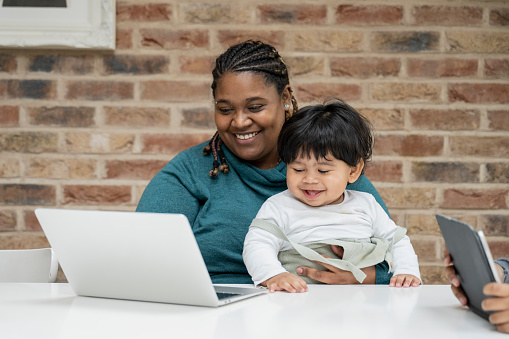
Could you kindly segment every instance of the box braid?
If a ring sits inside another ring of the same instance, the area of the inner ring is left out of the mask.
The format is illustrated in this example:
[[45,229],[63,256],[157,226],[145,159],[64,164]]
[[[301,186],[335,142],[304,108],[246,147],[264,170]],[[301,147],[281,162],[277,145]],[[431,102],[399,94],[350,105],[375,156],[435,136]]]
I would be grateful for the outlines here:
[[[234,45],[229,48],[216,59],[216,65],[212,72],[213,80],[211,87],[214,99],[218,80],[225,74],[231,72],[239,73],[242,72],[253,72],[263,74],[267,83],[275,85],[279,95],[281,95],[286,86],[289,85],[289,79],[287,67],[284,61],[277,51],[273,46],[259,41],[247,40],[247,41]],[[222,141],[219,136],[217,131],[203,151],[204,156],[212,153],[213,157],[213,167],[209,174],[213,178],[217,177],[219,171],[228,174],[229,168],[225,158],[224,153],[221,149]],[[285,111],[285,120],[288,120],[298,109],[297,102],[290,88],[291,100],[293,108],[292,113],[287,108]]]

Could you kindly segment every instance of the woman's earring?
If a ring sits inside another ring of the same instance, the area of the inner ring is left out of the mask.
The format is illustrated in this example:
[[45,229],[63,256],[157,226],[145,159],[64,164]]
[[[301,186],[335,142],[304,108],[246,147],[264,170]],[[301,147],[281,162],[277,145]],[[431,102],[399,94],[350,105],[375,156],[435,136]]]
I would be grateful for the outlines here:
[[287,109],[288,107],[289,109],[289,105],[287,103],[284,107]]

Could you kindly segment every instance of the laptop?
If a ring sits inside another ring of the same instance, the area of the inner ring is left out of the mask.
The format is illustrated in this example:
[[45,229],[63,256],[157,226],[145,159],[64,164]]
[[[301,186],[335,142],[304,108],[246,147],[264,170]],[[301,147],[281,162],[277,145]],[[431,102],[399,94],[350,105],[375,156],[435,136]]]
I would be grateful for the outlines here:
[[482,291],[485,284],[492,282],[500,282],[490,250],[482,230],[476,232],[470,225],[436,213],[436,218],[444,239],[447,248],[450,254],[454,264],[456,272],[460,281],[460,286],[466,296],[468,301],[467,305],[474,313],[487,320],[491,312],[484,311],[481,306],[482,301],[487,298]]
[[267,289],[223,286],[213,285],[187,218],[181,214],[146,213],[134,212],[36,208],[35,213],[50,244],[72,289],[78,295],[85,296],[216,307],[266,293]]

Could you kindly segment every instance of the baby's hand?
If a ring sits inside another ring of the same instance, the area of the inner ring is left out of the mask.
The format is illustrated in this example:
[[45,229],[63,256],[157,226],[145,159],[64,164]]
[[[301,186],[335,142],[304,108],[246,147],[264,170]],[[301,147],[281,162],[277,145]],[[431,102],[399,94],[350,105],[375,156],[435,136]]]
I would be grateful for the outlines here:
[[286,272],[277,275],[261,283],[261,285],[266,286],[269,290],[270,293],[277,291],[287,291],[292,293],[299,292],[307,292],[308,290],[306,282],[302,278],[290,273]]
[[418,287],[421,283],[420,279],[412,275],[408,274],[400,274],[393,276],[390,280],[390,285],[388,286],[395,287]]

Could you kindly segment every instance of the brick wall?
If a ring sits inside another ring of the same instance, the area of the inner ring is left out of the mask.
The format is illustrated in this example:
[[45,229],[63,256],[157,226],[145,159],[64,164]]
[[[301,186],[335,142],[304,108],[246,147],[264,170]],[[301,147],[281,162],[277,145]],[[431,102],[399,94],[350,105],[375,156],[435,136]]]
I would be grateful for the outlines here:
[[505,1],[417,1],[403,0],[341,1],[323,0],[271,1],[133,1],[117,0],[117,42],[115,52],[8,49],[0,50],[0,249],[35,248],[48,245],[32,210],[39,206],[68,208],[133,210],[148,180],[179,151],[210,137],[214,131],[210,86],[212,61],[230,45],[249,38],[264,40],[276,46],[290,66],[292,85],[300,105],[316,102],[329,95],[342,97],[370,118],[376,129],[376,148],[366,173],[386,201],[394,220],[406,227],[418,254],[425,283],[444,283],[441,258],[444,245],[433,214],[439,212],[466,221],[487,234],[494,256],[509,256],[509,4]]

